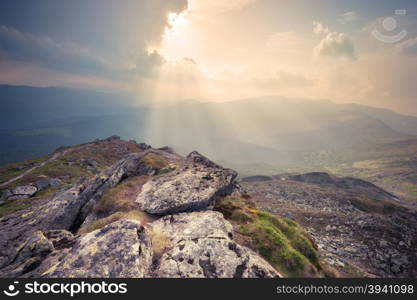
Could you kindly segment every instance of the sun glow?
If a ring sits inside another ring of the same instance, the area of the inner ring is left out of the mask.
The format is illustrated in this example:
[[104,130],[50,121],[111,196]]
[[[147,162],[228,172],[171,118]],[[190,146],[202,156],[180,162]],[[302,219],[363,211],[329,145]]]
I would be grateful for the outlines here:
[[180,29],[188,24],[188,21],[183,13],[177,14],[179,13],[169,13],[168,16],[168,26],[165,31],[165,37],[168,38],[173,35],[180,30]]
[[164,32],[162,42],[158,50],[162,55],[170,61],[174,61],[182,58],[184,53],[191,41],[190,40],[188,26],[187,26],[190,22],[187,18],[187,11],[180,13],[169,13],[167,16],[167,25]]

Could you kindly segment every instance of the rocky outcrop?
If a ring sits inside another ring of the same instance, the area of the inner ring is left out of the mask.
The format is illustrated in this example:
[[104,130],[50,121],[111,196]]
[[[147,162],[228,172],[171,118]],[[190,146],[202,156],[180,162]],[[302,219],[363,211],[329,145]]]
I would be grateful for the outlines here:
[[225,169],[215,164],[197,152],[192,152],[187,157],[184,164],[178,170],[156,177],[145,184],[142,189],[136,200],[142,210],[152,214],[162,215],[190,211],[202,210],[213,204],[216,198],[223,195],[232,193],[234,186],[234,180],[238,174],[234,171],[229,169]]
[[[240,192],[240,186],[234,181],[237,175],[235,171],[221,167],[197,152],[192,152],[185,158],[178,155],[170,148],[153,149],[145,146],[143,152],[129,154],[112,166],[96,175],[59,190],[51,197],[37,200],[30,206],[0,218],[0,277],[208,277],[281,277],[279,273],[256,253],[233,240],[233,226],[224,219],[221,213],[212,211],[211,207],[218,197]],[[124,194],[132,198],[133,205],[129,205],[129,210],[111,211],[107,215],[95,209],[102,201],[117,201],[103,194],[118,188],[129,188],[129,192]],[[60,182],[48,178],[31,186],[35,191],[52,186],[59,186]],[[29,192],[29,186],[15,190],[20,193]],[[153,215],[147,220],[142,219],[146,214],[138,209]],[[133,189],[130,184],[138,184]],[[96,143],[109,143],[105,140]]]
[[149,173],[152,168],[141,163],[142,158],[148,152],[140,153],[130,154],[111,167],[102,172],[98,175],[59,191],[51,198],[39,200],[31,206],[27,208],[6,216],[0,219],[0,223],[2,227],[0,231],[0,268],[10,264],[16,256],[20,245],[34,232],[38,230],[42,231],[56,229],[64,229],[72,231],[76,231],[86,217],[90,212],[95,203],[101,199],[101,196],[106,190],[115,186],[123,179],[130,176]]
[[281,277],[281,275],[264,260],[251,250],[236,243],[233,239],[233,227],[219,212],[208,211],[202,212],[185,213],[167,216],[157,221],[148,230],[137,221],[131,220],[120,220],[87,234],[76,236],[65,230],[55,230],[43,232],[38,231],[32,234],[23,246],[13,264],[2,270],[3,275],[10,277],[49,277],[53,278],[86,277],[90,278],[101,277],[124,277],[205,278],[264,278]]
[[60,179],[56,178],[43,178],[45,179],[38,180],[35,184],[35,185],[38,190],[39,191],[49,187],[56,187],[62,185],[63,182]]
[[32,184],[18,186],[12,189],[6,189],[1,192],[0,199],[0,205],[16,200],[22,199],[26,199],[35,196],[39,192],[44,189],[50,187],[56,187],[62,184],[62,180],[55,178],[45,178],[38,181]]
[[275,270],[265,261],[249,249],[239,245],[233,241],[233,226],[223,218],[222,214],[218,212],[207,211],[201,212],[185,213],[167,216],[153,223],[152,227],[154,234],[165,237],[164,251],[159,259],[154,262],[153,277],[183,277],[223,278],[242,277],[252,278],[261,277],[281,277],[279,273]]
[[1,204],[11,201],[16,200],[29,198],[35,195],[38,191],[37,187],[36,187],[32,185],[25,185],[23,186],[19,186],[11,190],[7,190],[3,191],[1,198],[2,203],[0,203]]
[[46,259],[45,264],[51,267],[40,275],[44,277],[114,277],[122,278],[131,277],[145,277],[145,276],[152,262],[150,238],[145,229],[139,222],[132,220],[121,220],[110,224],[103,228],[81,236],[76,240],[68,252],[57,262],[53,255]]

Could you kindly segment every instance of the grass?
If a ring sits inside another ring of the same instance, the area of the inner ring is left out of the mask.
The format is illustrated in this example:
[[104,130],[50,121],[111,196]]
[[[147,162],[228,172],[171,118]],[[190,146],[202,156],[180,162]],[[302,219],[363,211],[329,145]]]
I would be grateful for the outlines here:
[[0,206],[0,218],[4,216],[8,215],[15,212],[26,208],[30,206],[31,205],[31,201],[32,199],[28,198],[30,199],[24,199],[16,200],[12,201]]
[[169,166],[169,161],[163,157],[159,155],[152,153],[150,153],[143,157],[142,161],[147,164],[151,166],[156,169],[163,169]]
[[94,212],[98,215],[105,216],[110,215],[116,212],[126,212],[136,208],[135,200],[142,187],[143,184],[148,180],[148,176],[137,176],[125,180],[120,183],[115,187],[105,191],[101,199],[94,208]]
[[251,239],[254,249],[280,272],[290,277],[300,277],[321,276],[321,267],[317,250],[314,243],[303,229],[294,221],[267,213],[259,210],[254,206],[250,199],[241,197],[226,197],[220,199],[216,202],[215,209],[223,213],[226,219],[232,222],[234,227],[238,229],[239,233]]
[[92,223],[85,228],[80,230],[78,233],[83,234],[91,232],[102,228],[109,224],[110,224],[119,220],[126,219],[130,219],[140,221],[142,225],[154,221],[156,218],[142,211],[136,210],[132,210],[128,212],[117,212],[106,217],[97,220]]
[[[0,183],[5,182],[24,172],[35,164],[39,164],[45,161],[50,158],[51,155],[46,155],[35,159],[14,163],[1,166],[0,167]],[[22,169],[17,169],[22,166]]]
[[78,165],[68,165],[67,161],[63,158],[46,163],[45,165],[34,170],[30,173],[20,179],[19,179],[4,187],[4,189],[9,188],[13,188],[17,186],[23,185],[35,182],[43,176],[47,176],[53,178],[59,178],[67,183],[73,183],[77,182],[81,178],[87,177],[92,174],[89,170],[85,168]]
[[151,236],[153,253],[153,259],[154,261],[158,261],[167,250],[169,250],[170,246],[171,246],[170,242],[170,238],[166,233],[158,232],[153,231]]

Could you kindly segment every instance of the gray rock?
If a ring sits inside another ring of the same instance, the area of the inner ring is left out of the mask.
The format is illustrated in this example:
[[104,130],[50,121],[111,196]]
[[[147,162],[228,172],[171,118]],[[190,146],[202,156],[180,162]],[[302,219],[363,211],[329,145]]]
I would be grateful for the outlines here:
[[38,230],[43,231],[61,229],[76,231],[90,212],[95,203],[101,199],[101,195],[108,189],[113,187],[119,183],[122,179],[131,176],[147,174],[148,170],[148,166],[144,166],[141,162],[142,157],[148,153],[147,152],[130,154],[109,168],[105,170],[98,175],[83,181],[70,187],[65,188],[57,192],[52,199],[44,199],[37,201],[31,206],[6,216],[0,219],[1,224],[0,237],[0,269],[11,263],[22,243],[34,232]]
[[36,182],[35,185],[37,187],[38,191],[42,190],[48,187],[55,187],[60,185],[63,183],[60,179],[56,178],[45,178],[47,179],[43,179]]
[[380,240],[379,242],[379,246],[382,247],[387,247],[388,246],[388,242],[384,240]]
[[397,265],[393,265],[391,268],[391,272],[395,274],[398,274],[402,272],[403,268],[402,266]]
[[223,278],[242,277],[281,277],[281,275],[264,260],[251,250],[235,243],[232,239],[232,225],[224,219],[220,213],[211,211],[202,212],[184,213],[165,217],[153,223],[153,235],[162,235],[166,237],[164,251],[154,264],[153,276],[170,278],[181,277]]
[[29,195],[14,195],[9,197],[8,197],[6,201],[4,201],[4,203],[16,200],[31,198],[30,197]]
[[21,249],[19,249],[18,254],[15,258],[13,262],[19,262],[24,260],[30,257],[33,257],[39,255],[45,255],[53,251],[54,248],[52,243],[47,239],[41,231],[35,231],[29,238]]
[[151,147],[151,146],[145,143],[138,143],[137,145],[143,150],[147,150],[153,147]]
[[13,195],[26,195],[30,197],[34,195],[37,191],[37,189],[35,186],[29,185],[25,185],[23,186],[19,186],[13,189],[12,192]]
[[67,248],[72,245],[75,239],[75,236],[70,232],[66,230],[49,230],[44,232],[44,234],[53,245],[54,249],[58,249]]
[[81,165],[83,165],[94,168],[97,168],[98,164],[94,159],[84,159],[80,161]]
[[188,155],[184,166],[172,172],[156,177],[144,184],[141,192],[138,196],[136,200],[142,210],[152,214],[163,215],[182,212],[202,210],[213,204],[217,197],[232,193],[235,187],[234,180],[238,174],[234,171],[229,169],[225,169],[212,162],[197,152],[193,152]]
[[36,231],[30,235],[28,239],[24,242],[15,254],[12,261],[12,264],[0,270],[1,277],[23,277],[39,266],[46,256],[54,250],[53,244],[49,241],[41,231]]
[[62,257],[60,262],[53,266],[42,274],[43,277],[56,277],[60,278],[75,277],[81,278],[85,277],[89,278],[106,277],[116,278],[143,277],[144,278],[152,262],[151,245],[146,229],[139,222],[131,220],[121,220],[110,224],[100,229],[79,237],[67,254]]
[[229,239],[233,237],[233,227],[223,216],[220,212],[212,211],[205,211],[203,212],[183,213],[166,216],[152,223],[152,228],[154,232],[164,233],[175,243],[183,239],[189,239],[189,240],[201,238],[210,238]]
[[13,193],[8,189],[4,190],[1,193],[0,199],[3,200],[3,199],[7,199],[9,197],[13,195]]

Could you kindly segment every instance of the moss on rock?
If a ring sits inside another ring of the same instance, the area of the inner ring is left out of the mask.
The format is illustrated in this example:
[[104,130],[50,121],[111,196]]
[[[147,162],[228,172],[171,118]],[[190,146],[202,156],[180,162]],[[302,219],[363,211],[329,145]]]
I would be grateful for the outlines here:
[[250,239],[252,248],[260,254],[280,272],[290,277],[317,276],[321,276],[321,267],[318,253],[314,243],[302,227],[292,220],[284,218],[258,210],[250,199],[251,198],[237,197],[226,197],[217,200],[215,209],[223,213],[226,219],[232,222],[236,231],[240,234]]

